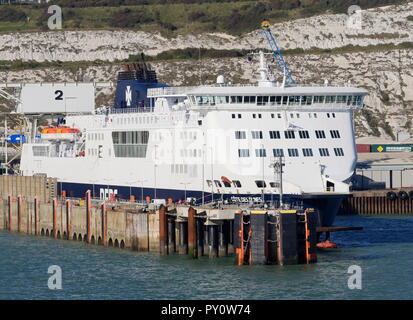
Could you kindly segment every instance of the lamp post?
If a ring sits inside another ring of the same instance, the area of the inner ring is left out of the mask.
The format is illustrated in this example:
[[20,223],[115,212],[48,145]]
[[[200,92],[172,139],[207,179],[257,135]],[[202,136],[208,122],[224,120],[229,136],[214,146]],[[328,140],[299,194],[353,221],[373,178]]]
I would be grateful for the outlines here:
[[145,179],[143,180],[138,180],[135,182],[140,183],[141,183],[141,193],[142,205],[143,203],[143,183],[149,181]]
[[156,192],[157,183],[156,178],[157,162],[157,151],[158,145],[154,145],[154,199],[158,198],[157,197]]
[[192,184],[189,182],[181,182],[180,184],[185,186],[184,197],[184,202],[186,202],[187,198],[187,185]]
[[95,196],[95,183],[99,180],[90,180],[90,181],[92,184],[92,198],[96,197]]
[[106,178],[105,177],[104,181],[108,182],[107,187],[107,199],[106,198],[106,191],[104,195],[105,201],[106,199],[107,201],[110,197],[109,184],[110,179]]

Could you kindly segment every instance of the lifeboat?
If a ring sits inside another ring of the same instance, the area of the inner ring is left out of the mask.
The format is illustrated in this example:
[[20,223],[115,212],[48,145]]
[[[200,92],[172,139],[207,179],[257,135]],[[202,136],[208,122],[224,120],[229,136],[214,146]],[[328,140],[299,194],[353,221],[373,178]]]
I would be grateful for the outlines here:
[[62,127],[45,127],[41,132],[41,138],[45,140],[56,140],[71,141],[75,140],[79,133],[80,133],[79,129],[64,126]]

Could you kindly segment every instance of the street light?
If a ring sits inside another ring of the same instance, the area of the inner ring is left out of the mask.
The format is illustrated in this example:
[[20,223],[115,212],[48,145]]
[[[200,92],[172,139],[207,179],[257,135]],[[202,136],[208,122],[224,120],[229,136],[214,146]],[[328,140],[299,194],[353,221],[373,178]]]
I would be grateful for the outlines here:
[[156,183],[157,183],[156,178],[157,160],[157,151],[158,145],[154,145],[154,153],[155,151],[154,158],[155,158],[154,161],[154,199],[158,198],[157,197],[156,192],[156,186],[157,188]]
[[192,184],[189,182],[181,182],[180,184],[185,186],[184,198],[184,202],[186,202],[187,198],[187,185]]
[[96,197],[95,196],[95,183],[99,181],[97,180],[90,180],[90,181],[92,184],[92,198]]
[[142,205],[143,203],[143,183],[149,181],[145,179],[143,180],[138,180],[135,182],[140,183],[141,183],[141,193]]
[[106,198],[106,193],[105,191],[104,196],[105,200],[107,200],[109,200],[110,196],[109,185],[110,179],[108,178],[104,178],[104,181],[108,182],[107,187],[107,199]]

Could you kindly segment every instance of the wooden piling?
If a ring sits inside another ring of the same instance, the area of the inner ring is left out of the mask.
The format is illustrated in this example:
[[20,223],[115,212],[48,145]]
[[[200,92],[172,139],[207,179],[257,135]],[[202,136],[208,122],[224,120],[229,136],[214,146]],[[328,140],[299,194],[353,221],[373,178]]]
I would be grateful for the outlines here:
[[56,240],[57,238],[57,198],[53,198],[52,204],[53,216],[53,236]]
[[194,258],[198,258],[197,248],[197,244],[196,242],[197,236],[196,231],[197,231],[195,218],[196,212],[195,208],[189,207],[188,212],[188,253],[189,257]]
[[12,222],[12,197],[9,193],[8,198],[8,215],[9,231],[11,232],[13,231]]
[[168,220],[168,253],[170,254],[176,252],[176,248],[175,225],[175,218],[173,217],[169,217]]
[[197,256],[200,257],[203,255],[204,255],[204,219],[202,219],[198,217],[196,220],[196,238],[197,252]]
[[233,234],[234,224],[234,220],[228,220],[227,233],[227,238],[228,242],[227,247],[227,251],[228,255],[232,255],[234,252],[234,238]]
[[208,222],[209,242],[209,258],[217,258],[218,256],[218,228],[219,226],[215,223],[210,221]]
[[66,201],[66,228],[67,240],[71,239],[70,238],[71,228],[71,200],[69,199],[67,200]]
[[218,226],[218,256],[220,257],[224,257],[228,255],[227,244],[227,220],[223,220]]
[[38,235],[38,228],[39,210],[39,200],[37,196],[34,199],[34,209],[35,213],[34,222],[34,234],[37,235]]
[[106,204],[104,201],[101,206],[101,219],[102,235],[102,239],[104,247],[107,247],[108,243],[107,238],[107,215]]
[[18,195],[17,208],[17,213],[18,227],[17,229],[19,233],[22,232],[22,199],[21,195]]
[[168,254],[167,235],[167,228],[168,228],[167,224],[166,207],[162,204],[159,209],[159,234],[160,248],[160,252],[163,256]]
[[87,239],[87,243],[90,243],[91,241],[91,191],[89,190],[87,190],[86,195],[86,223]]
[[180,219],[176,221],[178,223],[179,229],[179,254],[185,254],[185,256],[188,252],[188,234],[187,221],[182,219]]

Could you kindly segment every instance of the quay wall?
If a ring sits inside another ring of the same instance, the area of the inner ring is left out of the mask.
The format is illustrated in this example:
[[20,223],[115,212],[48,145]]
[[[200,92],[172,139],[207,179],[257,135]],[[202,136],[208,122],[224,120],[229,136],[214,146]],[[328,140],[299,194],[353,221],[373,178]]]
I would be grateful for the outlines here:
[[16,197],[9,195],[0,198],[0,229],[36,235],[53,237],[57,239],[63,239],[80,241],[107,246],[112,246],[122,248],[128,248],[140,251],[152,251],[159,252],[159,214],[155,212],[143,212],[118,207],[114,204],[104,202],[80,201],[53,198],[48,201],[42,201],[37,197],[31,199],[21,196]]
[[[343,200],[340,206],[338,214],[341,215],[377,215],[384,214],[382,215],[393,214],[413,214],[413,197],[409,196],[410,192],[409,190],[404,191],[404,194],[400,194],[400,191],[382,190],[377,191],[369,191],[353,192],[352,196]],[[393,192],[393,197],[388,196],[388,192]]]

